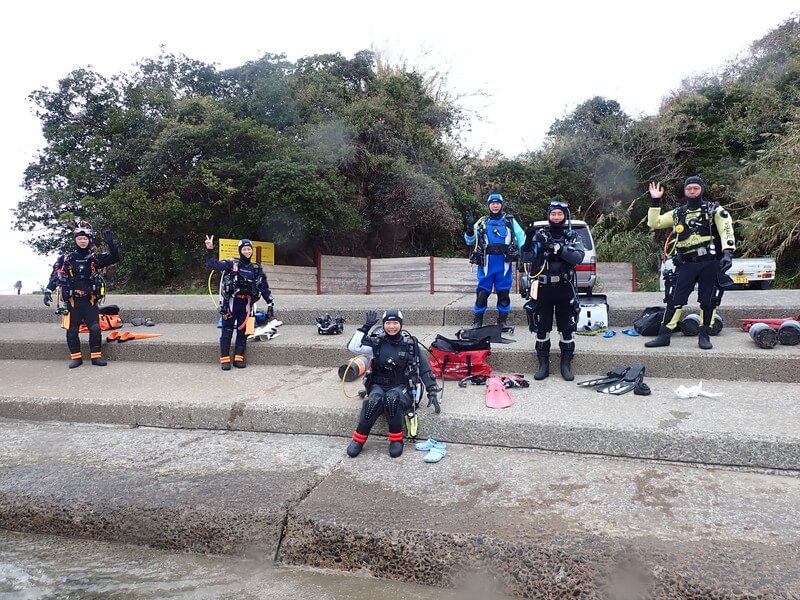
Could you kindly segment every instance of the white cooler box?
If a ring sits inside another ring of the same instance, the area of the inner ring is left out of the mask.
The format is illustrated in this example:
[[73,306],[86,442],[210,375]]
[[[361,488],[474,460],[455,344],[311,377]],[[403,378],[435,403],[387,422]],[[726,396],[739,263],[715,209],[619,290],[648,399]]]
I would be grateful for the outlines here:
[[607,296],[603,294],[593,294],[595,295],[578,296],[580,307],[580,313],[577,325],[577,331],[592,331],[601,328],[607,328],[609,324]]

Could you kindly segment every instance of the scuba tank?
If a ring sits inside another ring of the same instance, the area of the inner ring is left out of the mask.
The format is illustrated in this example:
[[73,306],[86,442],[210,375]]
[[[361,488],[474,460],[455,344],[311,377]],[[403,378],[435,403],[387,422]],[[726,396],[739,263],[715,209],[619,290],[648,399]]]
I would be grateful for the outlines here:
[[[690,314],[685,316],[680,320],[679,325],[680,331],[686,336],[697,336],[701,325],[700,315],[696,314]],[[711,326],[709,328],[709,334],[713,336],[717,335],[722,331],[724,324],[722,317],[715,312],[713,318]]]
[[795,320],[790,320],[782,323],[779,328],[778,332],[779,342],[783,345],[796,345],[800,344],[800,323]]
[[344,379],[344,381],[351,382],[366,374],[369,364],[370,359],[366,356],[362,355],[358,355],[352,359],[346,364],[339,367],[338,372],[339,379]]
[[749,335],[758,347],[765,349],[773,349],[779,340],[778,332],[765,323],[754,323],[749,330]]

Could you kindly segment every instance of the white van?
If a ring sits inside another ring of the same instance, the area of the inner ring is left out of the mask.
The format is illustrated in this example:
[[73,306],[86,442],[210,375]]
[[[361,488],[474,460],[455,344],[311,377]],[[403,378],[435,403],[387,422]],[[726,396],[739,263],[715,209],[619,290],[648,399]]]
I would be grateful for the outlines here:
[[[590,228],[586,222],[579,220],[571,220],[572,228],[583,245],[585,251],[585,255],[581,264],[576,266],[577,288],[577,293],[591,294],[596,281],[597,257]],[[548,222],[544,220],[534,222],[534,228],[538,229],[548,226]]]

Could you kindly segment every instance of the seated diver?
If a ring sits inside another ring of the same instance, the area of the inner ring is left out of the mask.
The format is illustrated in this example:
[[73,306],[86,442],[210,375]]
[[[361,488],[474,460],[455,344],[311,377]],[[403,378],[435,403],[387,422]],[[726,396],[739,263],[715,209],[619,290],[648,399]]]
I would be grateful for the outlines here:
[[350,351],[372,357],[371,366],[366,383],[367,395],[363,402],[358,424],[346,452],[351,457],[357,457],[367,440],[371,429],[381,414],[385,414],[388,426],[389,454],[393,459],[401,456],[403,449],[403,416],[414,403],[414,395],[422,382],[427,392],[428,407],[433,405],[436,413],[440,412],[436,383],[427,357],[421,352],[418,340],[402,329],[404,317],[399,309],[389,309],[382,315],[383,328],[369,333],[378,320],[377,311],[368,311],[364,325],[356,331],[348,345]]

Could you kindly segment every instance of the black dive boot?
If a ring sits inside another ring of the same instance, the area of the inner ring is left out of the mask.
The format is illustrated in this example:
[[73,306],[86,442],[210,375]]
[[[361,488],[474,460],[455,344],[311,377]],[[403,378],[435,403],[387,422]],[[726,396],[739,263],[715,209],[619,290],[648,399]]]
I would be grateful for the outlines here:
[[550,339],[544,342],[537,341],[535,345],[536,352],[539,365],[537,372],[533,375],[535,380],[543,380],[549,376],[549,357],[551,345]]
[[368,437],[368,434],[361,434],[356,430],[353,434],[352,439],[346,450],[347,455],[352,458],[357,457],[361,452]]
[[502,313],[498,313],[497,325],[499,325],[503,328],[507,327],[507,322],[509,313],[505,312],[506,313]]
[[559,342],[559,346],[561,354],[560,359],[560,367],[562,378],[567,381],[574,381],[574,375],[571,366],[571,362],[574,355],[575,341],[569,342]]
[[95,366],[107,366],[107,363],[108,364],[106,360],[100,357],[96,357],[91,359],[91,364]]
[[68,364],[68,368],[72,369],[80,366],[84,363],[83,362],[82,358],[76,358],[71,360]]
[[651,348],[656,347],[669,346],[670,344],[672,332],[669,328],[662,324],[659,329],[658,335],[652,340],[645,343],[645,347]]
[[708,326],[704,325],[699,327],[698,334],[698,345],[700,348],[706,350],[714,348],[709,337],[710,334]]
[[353,458],[359,455],[363,448],[364,444],[356,441],[352,440],[348,446],[346,451],[348,456],[353,457]]
[[402,430],[398,432],[388,431],[389,447],[389,454],[391,458],[397,458],[401,456],[403,452],[403,434]]
[[391,458],[396,458],[401,456],[403,452],[404,442],[402,441],[391,441],[389,445],[389,454]]
[[474,315],[474,319],[472,324],[472,328],[478,328],[483,326],[483,318],[484,314],[482,313],[475,313]]

